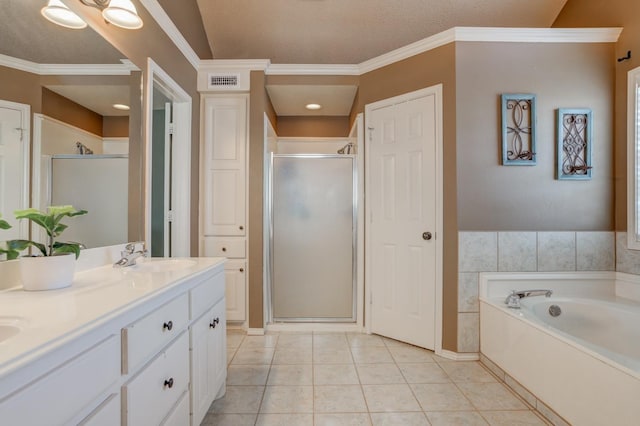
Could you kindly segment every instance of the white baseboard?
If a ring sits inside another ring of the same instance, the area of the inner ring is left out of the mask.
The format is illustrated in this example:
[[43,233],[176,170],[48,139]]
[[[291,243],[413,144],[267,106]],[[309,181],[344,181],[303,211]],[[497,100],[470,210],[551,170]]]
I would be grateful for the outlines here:
[[247,335],[250,336],[261,336],[265,334],[265,332],[264,328],[248,328],[247,331]]
[[436,354],[440,356],[449,359],[457,361],[475,361],[480,360],[479,353],[459,353],[451,351],[446,350],[442,350],[442,351]]

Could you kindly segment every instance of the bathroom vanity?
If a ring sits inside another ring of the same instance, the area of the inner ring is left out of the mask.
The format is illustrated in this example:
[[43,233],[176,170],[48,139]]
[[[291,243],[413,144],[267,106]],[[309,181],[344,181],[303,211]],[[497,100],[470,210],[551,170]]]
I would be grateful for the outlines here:
[[199,425],[214,399],[224,394],[226,375],[225,290],[223,258],[193,258],[189,259],[147,259],[137,265],[120,269],[107,265],[77,273],[72,286],[66,289],[42,292],[24,292],[20,286],[0,292],[0,417],[2,424],[37,425],[81,424],[86,425]]

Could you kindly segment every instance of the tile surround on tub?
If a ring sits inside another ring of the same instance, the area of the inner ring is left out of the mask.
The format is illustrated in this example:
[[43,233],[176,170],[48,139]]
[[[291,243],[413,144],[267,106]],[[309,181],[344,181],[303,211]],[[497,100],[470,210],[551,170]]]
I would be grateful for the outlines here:
[[498,232],[498,271],[511,272],[517,271],[524,272],[537,271],[537,236],[535,232]]
[[639,275],[640,275],[640,250],[630,250],[627,246],[627,232],[618,232],[616,235],[616,271]]
[[615,270],[615,235],[611,232],[576,232],[576,269],[579,271],[608,271]]
[[565,271],[576,271],[576,236],[575,232],[538,232],[538,271],[550,272]]
[[497,234],[494,232],[459,232],[459,272],[474,272],[497,271]]
[[479,350],[479,313],[458,313],[458,329],[457,348],[457,352],[462,353],[477,353]]
[[468,273],[470,272],[460,272],[458,280],[458,312],[479,312],[478,292],[479,274],[476,272]]
[[626,233],[602,232],[534,232],[530,231],[470,232],[459,232],[458,316],[458,352],[478,352],[478,321],[473,319],[478,310],[478,272],[536,272],[612,270],[640,274],[640,251],[626,250]]

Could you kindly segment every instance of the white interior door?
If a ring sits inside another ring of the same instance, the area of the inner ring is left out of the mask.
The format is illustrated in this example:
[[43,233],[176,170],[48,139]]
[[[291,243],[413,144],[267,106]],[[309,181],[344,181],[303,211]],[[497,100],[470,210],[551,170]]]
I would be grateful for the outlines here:
[[29,171],[28,167],[29,151],[29,106],[0,100],[0,213],[3,219],[12,225],[11,229],[3,231],[2,241],[28,237],[28,221],[16,222],[13,211],[28,207],[28,199]]
[[371,332],[430,349],[436,349],[436,288],[438,284],[437,262],[439,246],[436,242],[438,222],[438,147],[440,111],[439,85],[432,90],[425,90],[368,105],[366,110],[367,126],[370,133],[367,143],[367,213],[368,285],[371,290]]

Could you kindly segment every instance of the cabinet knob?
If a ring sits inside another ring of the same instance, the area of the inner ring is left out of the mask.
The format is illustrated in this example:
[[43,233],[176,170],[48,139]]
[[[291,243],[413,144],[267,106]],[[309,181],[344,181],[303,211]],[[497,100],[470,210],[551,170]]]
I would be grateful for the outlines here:
[[213,320],[210,324],[210,328],[216,328],[216,325],[219,324],[219,317],[218,317],[214,319]]
[[239,227],[239,230],[244,230],[244,228],[241,224]]
[[169,379],[164,381],[164,387],[167,388],[171,389],[172,388],[174,384],[174,380],[173,378],[169,378]]
[[226,247],[222,247],[222,251],[225,252],[227,251]]
[[240,273],[244,272],[244,268],[240,268],[239,271],[240,272],[242,272]]
[[173,325],[172,321],[168,321],[163,324],[163,330],[166,330],[171,331],[173,327]]

